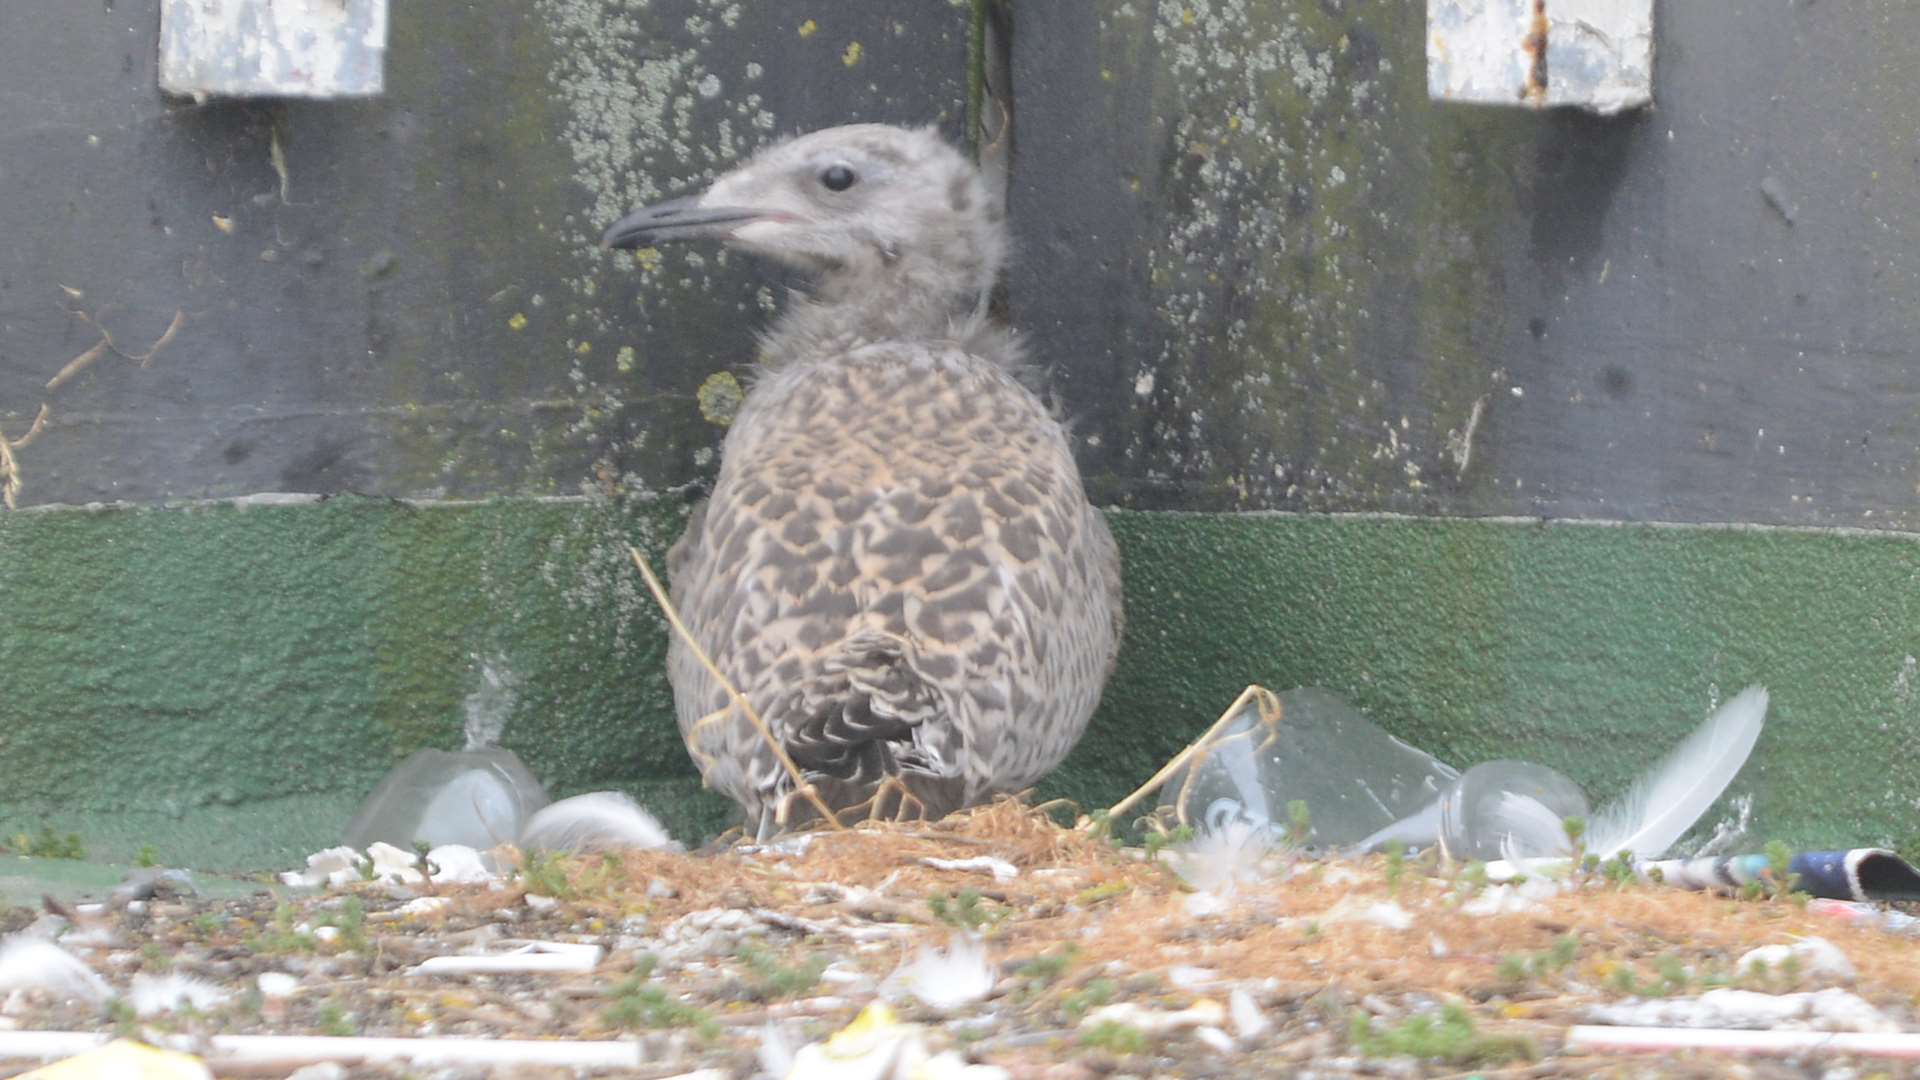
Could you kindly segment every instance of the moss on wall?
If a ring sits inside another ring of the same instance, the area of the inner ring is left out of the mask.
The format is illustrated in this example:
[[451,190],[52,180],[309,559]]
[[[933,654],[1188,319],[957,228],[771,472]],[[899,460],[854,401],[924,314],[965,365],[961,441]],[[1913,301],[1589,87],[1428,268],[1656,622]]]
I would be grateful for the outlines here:
[[[0,514],[0,673],[0,827],[78,829],[99,855],[124,858],[149,842],[168,860],[207,866],[276,866],[335,839],[358,801],[396,760],[417,746],[459,747],[469,715],[490,721],[558,795],[615,786],[636,792],[689,839],[713,831],[727,815],[723,802],[700,791],[679,743],[661,663],[665,631],[624,555],[629,538],[658,557],[680,525],[677,504],[566,500],[427,505],[347,497],[319,502]],[[1600,794],[1615,790],[1723,697],[1756,680],[1775,690],[1774,717],[1741,784],[1766,835],[1822,844],[1909,839],[1919,712],[1920,543],[1909,537],[1749,529],[1116,512],[1111,516],[1127,561],[1128,641],[1096,730],[1044,790],[1100,805],[1123,795],[1248,684],[1329,686],[1406,739],[1458,764],[1514,755],[1561,768]]]

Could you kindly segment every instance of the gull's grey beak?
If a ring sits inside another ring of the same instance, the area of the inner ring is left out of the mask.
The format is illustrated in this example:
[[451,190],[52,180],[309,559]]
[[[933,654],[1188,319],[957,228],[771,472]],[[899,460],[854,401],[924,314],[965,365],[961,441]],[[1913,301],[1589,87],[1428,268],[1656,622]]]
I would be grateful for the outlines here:
[[658,242],[704,238],[726,238],[737,225],[766,216],[762,212],[740,207],[704,207],[699,204],[702,196],[695,195],[670,200],[635,211],[616,222],[603,236],[603,246],[615,249],[638,249]]

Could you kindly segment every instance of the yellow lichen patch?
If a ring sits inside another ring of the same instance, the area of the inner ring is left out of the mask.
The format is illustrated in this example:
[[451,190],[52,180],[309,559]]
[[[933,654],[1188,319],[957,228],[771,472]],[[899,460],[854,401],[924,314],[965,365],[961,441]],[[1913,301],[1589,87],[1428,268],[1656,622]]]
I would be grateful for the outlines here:
[[845,66],[852,67],[858,64],[862,56],[863,48],[860,42],[855,41],[848,44],[842,55],[842,61]]
[[736,377],[731,372],[721,371],[709,375],[696,392],[696,399],[703,417],[710,422],[723,427],[730,426],[744,397],[744,391]]
[[814,19],[808,19],[799,26],[797,35],[803,39],[809,38],[815,34],[818,30],[818,25]]
[[507,324],[510,329],[516,331],[520,331],[524,329],[528,322],[527,317],[522,313],[517,312],[508,319]]
[[651,247],[636,249],[632,254],[634,262],[644,271],[651,272],[658,269],[661,259],[661,255],[657,248]]
[[637,354],[635,348],[629,345],[620,347],[616,354],[616,369],[619,373],[624,374],[632,372],[635,366]]
[[576,355],[585,356],[590,355],[592,351],[592,346],[590,342],[582,341],[574,345],[574,351]]

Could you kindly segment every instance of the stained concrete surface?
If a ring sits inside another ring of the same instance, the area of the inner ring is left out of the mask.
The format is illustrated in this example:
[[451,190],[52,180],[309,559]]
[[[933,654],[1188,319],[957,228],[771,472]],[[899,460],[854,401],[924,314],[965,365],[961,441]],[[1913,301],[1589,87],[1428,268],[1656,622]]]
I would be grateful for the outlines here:
[[1920,165],[1911,134],[1920,127],[1920,8],[1900,0],[1837,5],[1756,0],[1658,6],[1654,109],[1607,119],[1579,113],[1433,104],[1425,96],[1423,5],[1387,1],[1099,0],[1093,3],[1018,5],[1011,74],[1020,117],[1011,209],[1023,242],[1009,287],[1015,318],[1059,369],[1065,397],[1090,439],[1084,462],[1100,498],[1138,508],[1387,511],[1913,528],[1920,525]]
[[[1612,120],[1426,103],[1419,9],[1377,0],[1101,0],[1011,7],[1016,253],[1007,299],[1080,437],[1091,489],[1114,513],[1128,563],[1129,641],[1099,729],[1046,789],[1097,804],[1123,792],[1250,682],[1328,685],[1401,735],[1458,762],[1519,755],[1561,768],[1604,794],[1746,681],[1773,687],[1776,715],[1747,782],[1770,836],[1827,844],[1911,840],[1920,392],[1914,373],[1920,162],[1911,149],[1920,13],[1905,3],[1662,5],[1654,112]],[[629,538],[658,555],[716,461],[724,399],[784,281],[711,249],[614,258],[593,246],[600,227],[627,206],[685,188],[779,133],[851,120],[931,121],[961,135],[975,10],[941,0],[762,6],[716,0],[439,0],[396,7],[385,98],[369,103],[167,102],[154,92],[153,0],[28,1],[10,6],[0,62],[0,436],[18,438],[44,403],[51,422],[18,457],[25,512],[0,518],[0,826],[75,828],[108,858],[154,843],[165,859],[214,866],[279,866],[332,839],[385,768],[418,745],[459,746],[468,698],[491,672],[515,680],[502,735],[561,794],[615,785],[636,792],[689,838],[718,826],[726,807],[699,791],[669,720],[660,627],[623,556]],[[1461,521],[1485,514],[1861,528],[1870,532]],[[107,334],[137,357],[178,315],[182,327],[145,366],[110,352],[51,392],[47,379]],[[287,491],[356,497],[163,508],[165,501]],[[1194,515],[1275,508],[1362,516]]]

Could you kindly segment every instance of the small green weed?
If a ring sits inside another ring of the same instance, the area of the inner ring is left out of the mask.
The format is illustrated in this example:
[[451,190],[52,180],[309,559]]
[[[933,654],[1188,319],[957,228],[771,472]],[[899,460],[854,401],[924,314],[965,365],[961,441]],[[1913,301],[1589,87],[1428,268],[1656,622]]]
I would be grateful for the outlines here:
[[1150,861],[1157,860],[1161,852],[1169,847],[1191,842],[1196,834],[1192,826],[1183,824],[1169,831],[1152,831],[1145,837],[1143,845],[1147,857]]
[[1305,846],[1311,835],[1311,816],[1307,803],[1303,800],[1291,800],[1287,804],[1288,825],[1286,831],[1286,840],[1294,846]]
[[363,903],[358,896],[348,896],[337,912],[331,911],[325,912],[320,916],[319,925],[336,927],[340,932],[335,940],[342,951],[365,953],[370,951],[369,944],[365,931],[365,912]]
[[318,941],[311,934],[293,930],[294,911],[293,906],[283,903],[277,906],[272,921],[269,926],[248,937],[248,946],[251,951],[265,955],[277,955],[298,952],[314,952],[318,946]]
[[1396,845],[1385,852],[1385,878],[1389,896],[1397,898],[1405,876],[1406,866],[1404,852]]
[[935,894],[929,897],[928,904],[931,912],[937,920],[965,930],[976,931],[991,927],[1007,917],[1010,911],[987,900],[975,890],[964,890],[955,896]]
[[1471,1017],[1463,1007],[1449,1004],[1437,1014],[1425,1013],[1413,1015],[1396,1025],[1376,1028],[1368,1013],[1355,1011],[1350,1026],[1350,1038],[1357,1051],[1368,1057],[1408,1056],[1463,1066],[1499,1064],[1503,1062],[1534,1059],[1537,1053],[1529,1041],[1521,1037],[1488,1035],[1477,1031]]
[[1082,1033],[1080,1039],[1081,1045],[1119,1055],[1139,1054],[1147,1050],[1148,1042],[1145,1033],[1133,1026],[1114,1021],[1103,1021]]
[[1602,871],[1606,879],[1618,889],[1623,889],[1635,883],[1637,878],[1631,853],[1623,850],[1605,862]]
[[1557,973],[1571,966],[1577,957],[1579,941],[1573,934],[1559,936],[1548,949],[1528,956],[1508,955],[1501,960],[1496,970],[1501,983],[1515,984]]
[[767,948],[747,941],[741,945],[736,955],[748,967],[751,977],[745,985],[746,996],[752,1001],[767,1002],[800,995],[813,988],[828,965],[827,958],[817,955],[809,956],[798,964],[782,964]]
[[627,1030],[643,1028],[691,1028],[703,1039],[712,1039],[720,1033],[720,1025],[703,1009],[680,1002],[660,987],[647,984],[645,974],[635,974],[616,986],[610,996],[610,1005],[602,1012],[602,1020],[610,1026]]
[[1076,948],[1069,944],[1054,952],[1035,956],[1022,963],[1011,972],[1012,976],[1024,980],[1026,991],[1033,992],[1046,988],[1059,979],[1067,970],[1077,952]]
[[60,834],[49,824],[43,824],[37,833],[22,832],[8,838],[6,847],[14,854],[37,858],[80,860],[86,858],[86,848],[78,833]]
[[539,895],[562,899],[573,899],[577,892],[568,874],[564,856],[556,852],[538,851],[528,851],[520,870],[520,875],[527,891]]
[[160,865],[159,857],[155,846],[151,844],[144,844],[137,851],[134,858],[134,864],[141,868],[154,868]]
[[328,1001],[320,1006],[316,1016],[316,1024],[325,1035],[336,1037],[352,1037],[358,1035],[358,1026],[353,1015],[336,1001]]
[[1093,1009],[1110,1002],[1117,987],[1111,979],[1095,978],[1079,989],[1066,994],[1061,998],[1060,1009],[1068,1021],[1076,1024]]

